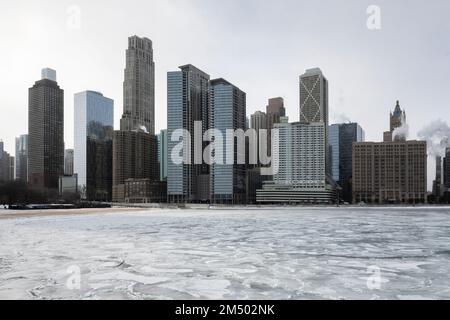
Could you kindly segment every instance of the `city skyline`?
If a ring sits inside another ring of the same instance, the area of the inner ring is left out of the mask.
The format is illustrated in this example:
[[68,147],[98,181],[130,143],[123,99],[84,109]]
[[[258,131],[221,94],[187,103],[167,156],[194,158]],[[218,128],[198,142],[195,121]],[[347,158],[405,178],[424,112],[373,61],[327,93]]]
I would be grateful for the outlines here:
[[[97,90],[119,102],[114,115],[115,130],[119,128],[123,97],[123,54],[128,36],[135,34],[151,39],[154,44],[156,67],[155,132],[166,127],[166,73],[185,63],[191,63],[210,73],[212,78],[218,76],[230,79],[247,93],[247,116],[258,110],[264,110],[268,97],[284,97],[287,116],[296,119],[299,105],[296,79],[306,68],[319,67],[327,74],[330,85],[330,123],[351,121],[360,123],[370,141],[382,141],[381,131],[386,127],[385,113],[393,110],[395,100],[400,100],[407,110],[412,139],[426,125],[444,113],[448,99],[445,88],[450,79],[446,60],[450,51],[450,47],[440,40],[450,29],[444,9],[450,5],[443,1],[419,10],[403,10],[420,6],[418,1],[400,1],[395,4],[379,0],[382,19],[381,30],[369,30],[366,25],[368,15],[366,10],[370,3],[352,1],[338,5],[328,2],[320,4],[304,4],[284,0],[283,5],[258,3],[254,1],[239,2],[241,11],[233,18],[236,1],[220,5],[203,1],[186,3],[179,1],[164,3],[153,1],[138,4],[144,9],[151,7],[151,18],[145,24],[136,19],[125,25],[116,24],[118,18],[127,18],[135,14],[134,6],[120,7],[116,4],[92,4],[86,1],[78,1],[76,7],[65,1],[56,4],[49,1],[38,4],[21,1],[8,4],[0,20],[0,26],[17,26],[12,33],[6,34],[0,47],[6,56],[0,65],[10,77],[0,80],[8,90],[1,95],[2,111],[9,116],[0,118],[0,138],[4,141],[6,150],[13,154],[15,138],[27,132],[25,120],[27,116],[26,89],[34,83],[42,67],[50,67],[58,71],[59,83],[65,90],[65,148],[73,148],[73,94],[85,90]],[[188,33],[193,31],[206,40],[200,47],[190,49]],[[319,13],[323,14],[325,33],[313,28],[313,17]],[[440,92],[433,101],[434,113],[427,112],[429,92]],[[421,76],[436,79],[432,83],[412,81],[420,71]],[[309,11],[311,17],[296,19],[298,10]],[[167,22],[161,14],[169,12],[175,17]],[[95,14],[100,5],[107,12],[100,17]],[[205,25],[213,27],[216,37],[211,37]],[[63,37],[65,41],[64,45],[50,39]],[[15,41],[18,37],[22,38],[26,48]],[[77,7],[80,13],[78,26],[76,17]],[[428,23],[416,24],[426,18]],[[188,23],[192,29],[184,28]]]
[[[419,2],[401,1],[394,4],[379,0],[383,20],[381,30],[371,31],[366,26],[368,3],[354,1],[337,6],[330,3],[305,5],[286,0],[281,6],[246,1],[238,17],[232,18],[232,9],[237,3],[233,1],[220,7],[216,4],[199,1],[189,4],[177,1],[168,4],[152,1],[140,4],[144,8],[152,6],[151,18],[145,25],[137,19],[124,26],[116,26],[116,17],[131,17],[131,10],[121,6],[119,15],[117,4],[107,4],[105,16],[97,17],[103,24],[93,20],[94,11],[101,4],[91,4],[85,1],[77,1],[81,11],[80,28],[68,25],[70,2],[63,2],[57,4],[46,1],[39,5],[20,1],[14,4],[7,4],[0,23],[11,26],[22,23],[11,35],[7,34],[3,43],[6,60],[0,63],[4,71],[16,70],[23,78],[14,78],[2,104],[15,120],[26,114],[26,99],[16,96],[24,92],[37,76],[41,68],[48,66],[58,71],[61,85],[66,88],[66,147],[73,147],[71,100],[73,93],[91,89],[103,92],[117,101],[122,101],[123,51],[126,47],[126,37],[134,33],[152,39],[157,63],[156,88],[157,101],[156,106],[157,121],[156,132],[164,128],[158,123],[165,123],[165,73],[184,63],[191,63],[210,72],[213,78],[220,75],[235,80],[236,84],[248,93],[249,114],[263,108],[268,97],[281,96],[285,98],[287,113],[292,119],[298,107],[295,79],[305,69],[311,66],[320,66],[334,85],[330,87],[330,109],[336,109],[330,116],[333,123],[340,117],[360,122],[367,132],[369,141],[379,137],[376,128],[384,123],[381,117],[374,118],[374,109],[390,110],[392,101],[401,100],[411,113],[410,122],[416,133],[424,124],[436,118],[420,110],[421,103],[426,103],[426,94],[406,94],[415,90],[408,76],[415,69],[438,78],[437,83],[445,83],[448,68],[445,64],[441,70],[425,67],[432,60],[438,62],[447,57],[449,50],[448,45],[436,43],[428,35],[444,35],[450,26],[444,19],[446,2],[440,0],[440,5],[405,12],[404,7],[412,7]],[[186,49],[182,26],[191,20],[198,21],[192,28],[201,34],[205,33],[201,27],[212,22],[219,38],[207,39],[201,50]],[[299,22],[294,19],[299,9],[308,10],[313,16],[325,7],[329,8],[322,19],[330,35],[322,34],[323,42],[314,40],[317,31],[311,28],[311,17]],[[13,149],[15,137],[25,132],[25,126],[10,127],[3,119],[0,135],[5,141],[7,151]],[[268,30],[267,39],[272,41],[272,48],[265,53],[260,49],[268,44],[260,37],[250,40],[259,26]],[[49,41],[52,36],[66,36],[68,43],[57,50]],[[6,49],[19,36],[31,42],[24,41],[28,49],[23,53],[18,44],[13,51]],[[435,19],[428,24],[416,25],[417,18],[424,9]],[[170,11],[177,17],[182,13],[186,16],[179,20],[173,19],[170,24],[156,15]],[[258,80],[271,55],[273,57],[267,80]],[[350,46],[344,35],[350,31],[357,45]],[[32,59],[21,66],[16,65],[24,55],[31,54]],[[115,129],[119,127],[121,105],[115,113]],[[257,13],[246,22],[240,21],[239,17],[250,15],[250,11]],[[282,16],[284,23],[265,23],[271,15],[279,22]],[[89,72],[86,84],[79,83],[80,75]],[[237,72],[232,60],[239,61],[242,70]],[[233,31],[241,27],[243,34],[235,38]],[[238,22],[231,31],[227,31],[228,22]],[[404,24],[396,27],[392,26],[401,16]],[[445,110],[444,98],[435,108]],[[351,91],[365,91],[370,93],[357,96]],[[232,54],[226,63],[222,58],[224,54]],[[39,31],[48,31],[48,35],[36,36]],[[79,52],[84,47],[94,54]],[[334,52],[329,60],[324,52]],[[359,110],[362,104],[369,115]],[[105,33],[109,28],[117,32]],[[358,84],[365,77],[366,83]],[[338,40],[345,43],[337,46]],[[104,62],[99,61],[107,54]],[[278,46],[284,50],[274,50]],[[218,20],[219,13],[224,16]],[[287,42],[295,39],[294,44]]]

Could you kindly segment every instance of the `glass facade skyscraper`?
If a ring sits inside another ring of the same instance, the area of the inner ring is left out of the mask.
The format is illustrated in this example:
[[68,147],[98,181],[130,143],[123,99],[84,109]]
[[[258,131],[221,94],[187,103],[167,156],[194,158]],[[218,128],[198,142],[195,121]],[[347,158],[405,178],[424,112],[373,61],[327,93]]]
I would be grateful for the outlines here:
[[74,173],[78,174],[79,189],[85,199],[91,200],[106,201],[111,199],[112,177],[112,143],[114,108],[114,104],[113,100],[103,96],[100,92],[87,91],[75,94],[74,129],[75,144],[74,153]]
[[345,201],[350,203],[352,200],[352,191],[351,187],[352,173],[352,168],[353,142],[365,142],[365,134],[361,126],[356,123],[345,123],[343,124],[334,124],[329,127],[329,142],[331,149],[331,171],[333,180],[339,184],[342,189],[343,197]]
[[[210,196],[211,202],[216,203],[241,204],[245,203],[246,169],[246,164],[237,164],[238,154],[237,142],[235,138],[234,141],[226,141],[223,147],[223,164],[212,164],[210,175]],[[222,78],[210,81],[210,118],[209,122],[210,128],[219,130],[224,138],[226,137],[226,131],[230,129],[235,130],[241,129],[245,131],[246,123],[246,94],[238,88]],[[234,164],[226,164],[225,156],[232,149],[234,153]]]
[[168,72],[167,79],[167,85],[168,121],[167,125],[168,133],[168,198],[170,202],[203,202],[209,200],[209,166],[202,164],[195,164],[194,158],[198,157],[202,158],[203,147],[197,154],[194,149],[194,143],[190,143],[191,148],[190,157],[190,164],[186,163],[177,164],[173,162],[171,157],[172,151],[179,143],[178,141],[172,141],[171,137],[176,130],[183,129],[188,131],[193,137],[194,131],[194,124],[198,121],[202,121],[201,135],[209,128],[209,75],[192,65],[180,66],[181,71]]

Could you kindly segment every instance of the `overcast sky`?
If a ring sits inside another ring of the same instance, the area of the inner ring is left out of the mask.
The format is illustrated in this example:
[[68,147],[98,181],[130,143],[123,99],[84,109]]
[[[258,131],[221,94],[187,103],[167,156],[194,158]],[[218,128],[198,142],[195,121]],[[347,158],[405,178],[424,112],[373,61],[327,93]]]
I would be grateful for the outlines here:
[[[122,87],[127,37],[131,35],[145,36],[153,40],[156,69],[156,130],[166,128],[166,73],[190,62],[214,77],[223,77],[247,92],[247,115],[266,107],[268,97],[284,96],[290,121],[298,121],[299,115],[298,77],[306,69],[319,66],[329,81],[331,121],[351,120],[360,123],[366,133],[367,140],[381,141],[383,131],[388,129],[389,113],[398,99],[406,110],[412,138],[427,123],[437,119],[450,120],[449,104],[450,98],[450,0],[378,0],[314,1],[292,0],[271,1],[251,0],[191,0],[65,1],[61,0],[17,1],[2,2],[0,13],[0,71],[0,139],[4,140],[8,151],[14,154],[14,137],[27,132],[28,89],[40,76],[41,67],[50,67],[57,70],[58,82],[65,91],[65,135],[66,147],[73,147],[73,94],[87,89],[99,91],[115,100],[115,124],[117,129],[122,111]],[[368,30],[366,9],[371,5],[378,5],[381,10],[381,30]]]

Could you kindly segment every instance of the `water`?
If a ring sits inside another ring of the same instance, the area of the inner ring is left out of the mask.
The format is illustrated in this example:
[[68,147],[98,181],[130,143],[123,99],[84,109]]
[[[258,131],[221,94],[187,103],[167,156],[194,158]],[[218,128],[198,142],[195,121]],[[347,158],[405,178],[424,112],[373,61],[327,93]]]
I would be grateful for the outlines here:
[[450,299],[450,208],[379,208],[279,209],[198,210],[155,210],[106,214],[27,218],[0,220],[0,299]]

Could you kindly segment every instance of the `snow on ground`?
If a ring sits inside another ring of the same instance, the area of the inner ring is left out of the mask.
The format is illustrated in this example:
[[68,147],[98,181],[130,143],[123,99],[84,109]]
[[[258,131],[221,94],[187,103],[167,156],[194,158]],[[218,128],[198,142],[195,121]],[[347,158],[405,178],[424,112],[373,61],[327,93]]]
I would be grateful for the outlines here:
[[[0,219],[0,299],[412,299],[450,299],[450,208],[349,208],[305,209],[269,208],[265,209],[205,210],[153,210],[133,212],[117,212],[103,214]],[[80,278],[80,289],[76,284]]]

